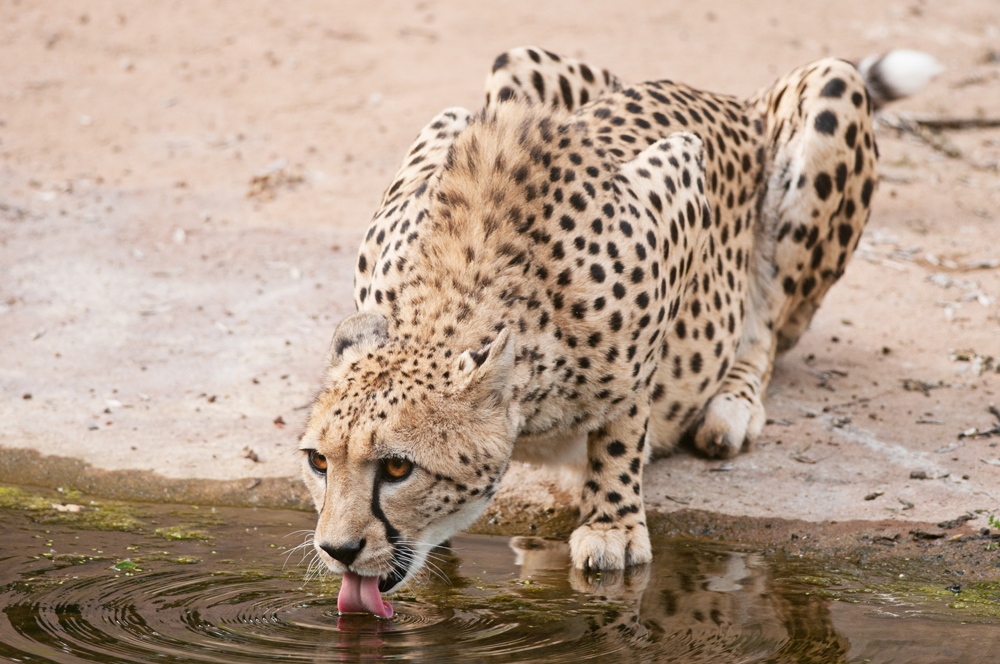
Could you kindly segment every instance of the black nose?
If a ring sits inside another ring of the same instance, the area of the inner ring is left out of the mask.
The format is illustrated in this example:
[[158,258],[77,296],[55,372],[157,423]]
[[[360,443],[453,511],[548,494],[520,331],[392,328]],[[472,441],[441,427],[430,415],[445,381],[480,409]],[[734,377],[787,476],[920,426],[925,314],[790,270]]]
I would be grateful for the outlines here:
[[338,547],[335,547],[328,544],[321,544],[320,548],[334,559],[346,566],[350,566],[365,546],[366,540],[363,538],[358,541],[347,543]]

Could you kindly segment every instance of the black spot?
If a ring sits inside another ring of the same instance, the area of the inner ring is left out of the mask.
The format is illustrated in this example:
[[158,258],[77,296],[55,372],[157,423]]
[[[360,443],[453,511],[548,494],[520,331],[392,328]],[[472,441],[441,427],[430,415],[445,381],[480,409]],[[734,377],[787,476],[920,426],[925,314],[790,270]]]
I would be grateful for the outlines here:
[[616,283],[613,287],[613,293],[616,298],[620,300],[625,296],[626,292],[624,286],[620,283]]
[[867,179],[863,186],[861,197],[862,204],[866,207],[869,206],[871,197],[873,192],[874,183],[871,179]]
[[814,181],[814,185],[817,196],[824,201],[828,198],[832,190],[833,184],[829,174],[822,172],[817,174]]
[[857,126],[855,123],[851,123],[848,128],[845,134],[845,140],[848,147],[854,148],[857,134]]
[[509,61],[509,57],[507,53],[505,53],[498,56],[495,61],[493,65],[492,72],[494,73],[501,69],[507,65]]
[[615,311],[610,318],[610,326],[612,331],[616,332],[620,330],[623,324],[622,315],[619,311]]
[[561,75],[559,77],[559,85],[564,101],[565,106],[567,110],[572,110],[574,105],[571,86],[565,76]]
[[702,368],[703,362],[702,357],[700,353],[694,353],[691,358],[690,363],[691,371],[696,374],[700,372]]
[[785,293],[789,296],[795,294],[796,284],[795,280],[791,276],[786,276],[783,282],[783,288]]
[[654,192],[650,192],[649,197],[650,202],[657,211],[658,212],[662,212],[663,207],[659,195]]
[[623,456],[626,452],[626,446],[621,442],[616,440],[608,444],[607,449],[609,455],[613,457],[619,457]]
[[840,245],[844,247],[848,246],[853,234],[853,229],[851,225],[844,223],[840,223],[838,230],[838,238]]
[[836,186],[838,192],[843,192],[847,177],[847,166],[843,162],[837,165],[836,174]]
[[819,114],[816,118],[815,123],[815,127],[818,132],[831,135],[837,130],[838,122],[836,115],[832,111],[826,110]]
[[812,269],[816,269],[820,264],[822,260],[824,253],[823,247],[822,243],[818,243],[814,248],[812,253],[811,264]]
[[[570,197],[569,201],[572,207],[578,211],[582,212],[587,208],[587,204],[584,198],[578,193],[573,193]],[[570,174],[567,172],[567,176]]]
[[802,296],[807,297],[816,285],[816,281],[814,277],[810,276],[803,281],[802,286]]
[[820,94],[821,97],[836,98],[840,98],[846,90],[846,84],[841,78],[833,78],[824,86]]

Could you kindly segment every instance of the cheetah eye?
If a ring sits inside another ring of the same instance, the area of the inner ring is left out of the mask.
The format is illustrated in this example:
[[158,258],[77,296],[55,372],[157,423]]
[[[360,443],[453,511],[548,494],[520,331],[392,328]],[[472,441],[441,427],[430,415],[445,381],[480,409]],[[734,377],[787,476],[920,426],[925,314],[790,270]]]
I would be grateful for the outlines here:
[[397,482],[406,478],[412,470],[413,466],[412,462],[407,459],[399,457],[393,457],[381,460],[380,470],[383,479],[392,482]]
[[315,450],[308,450],[308,457],[309,463],[313,471],[319,474],[325,475],[327,470],[328,465],[326,457]]

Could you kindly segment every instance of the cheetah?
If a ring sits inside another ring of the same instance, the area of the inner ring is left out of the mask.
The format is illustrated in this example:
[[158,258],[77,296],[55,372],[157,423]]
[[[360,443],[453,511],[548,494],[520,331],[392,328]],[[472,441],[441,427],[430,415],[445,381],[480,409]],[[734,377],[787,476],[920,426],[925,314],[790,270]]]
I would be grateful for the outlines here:
[[344,573],[339,608],[392,615],[384,599],[423,567],[430,549],[469,525],[484,511],[512,460],[575,465],[581,469],[580,522],[570,537],[571,563],[579,569],[620,569],[652,560],[642,493],[642,470],[652,451],[669,451],[686,435],[707,456],[730,457],[754,444],[766,419],[762,399],[776,355],[795,346],[829,289],[843,273],[868,218],[878,179],[871,98],[859,70],[846,61],[826,58],[796,70],[744,101],[666,80],[630,85],[603,69],[532,46],[499,55],[486,82],[486,105],[478,115],[457,107],[440,112],[417,136],[369,226],[357,258],[354,295],[358,312],[338,324],[328,351],[324,381],[301,440],[304,477],[319,512],[314,547],[328,569]]

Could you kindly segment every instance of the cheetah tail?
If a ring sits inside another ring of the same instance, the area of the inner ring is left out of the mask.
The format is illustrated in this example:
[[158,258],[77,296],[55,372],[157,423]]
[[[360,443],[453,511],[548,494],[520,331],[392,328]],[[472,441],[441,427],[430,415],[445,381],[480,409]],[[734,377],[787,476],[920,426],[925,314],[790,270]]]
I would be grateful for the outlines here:
[[857,63],[857,68],[862,75],[875,108],[880,108],[892,101],[913,95],[921,90],[936,76],[946,69],[933,55],[918,51],[905,49],[896,49],[880,55],[870,55]]

